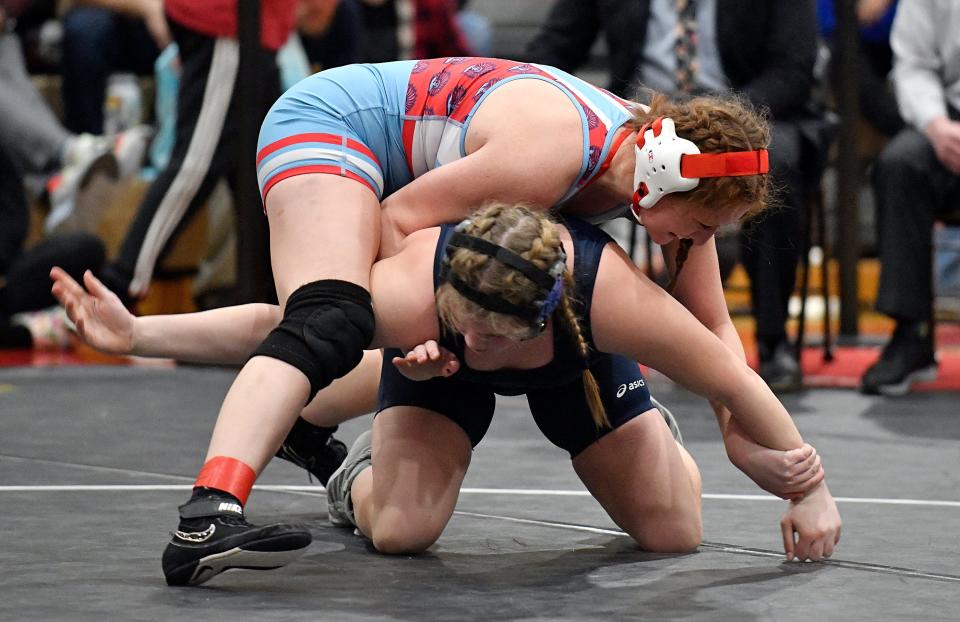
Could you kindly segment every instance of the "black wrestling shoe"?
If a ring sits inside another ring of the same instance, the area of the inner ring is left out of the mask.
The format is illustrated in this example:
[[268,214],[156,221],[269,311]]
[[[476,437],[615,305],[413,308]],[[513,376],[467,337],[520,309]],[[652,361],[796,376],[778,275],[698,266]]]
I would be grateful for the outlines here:
[[930,324],[925,322],[899,322],[891,339],[883,349],[880,359],[867,370],[861,380],[860,390],[867,394],[880,394],[890,396],[901,396],[907,394],[914,383],[935,380],[937,375],[937,362],[934,356],[933,337],[930,331]]
[[333,432],[337,431],[337,425],[331,428],[316,426],[299,417],[275,455],[305,469],[325,487],[332,473],[340,466],[347,454],[347,448],[344,443],[334,437]]
[[180,522],[162,556],[162,567],[168,586],[200,585],[225,570],[234,568],[257,569],[272,569],[281,567],[301,556],[313,539],[307,528],[289,524],[274,524],[258,527],[245,521],[242,505],[226,500],[220,496],[211,495],[193,500],[180,507]]

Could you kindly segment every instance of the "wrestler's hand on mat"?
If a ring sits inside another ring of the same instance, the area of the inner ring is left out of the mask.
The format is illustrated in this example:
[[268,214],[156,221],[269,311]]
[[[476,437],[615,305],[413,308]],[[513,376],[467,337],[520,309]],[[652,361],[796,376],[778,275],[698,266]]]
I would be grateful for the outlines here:
[[459,359],[452,353],[432,339],[428,341],[413,348],[403,357],[394,357],[392,361],[400,373],[409,379],[416,381],[427,380],[438,376],[447,377],[456,373],[459,369]]
[[802,499],[791,501],[789,509],[781,520],[780,524],[787,561],[795,560],[800,561],[818,561],[831,556],[840,538],[842,522],[835,502],[827,487],[826,482],[822,482],[819,486],[807,493]]
[[724,438],[726,449],[732,463],[747,475],[762,489],[787,500],[798,499],[821,482],[825,475],[821,460],[814,447],[806,443],[796,449],[785,451],[771,449],[758,444],[744,432],[735,421],[731,420]]
[[54,283],[51,292],[64,308],[68,316],[76,327],[76,331],[85,343],[101,351],[112,354],[126,354],[132,351],[134,336],[134,316],[125,308],[120,299],[92,274],[89,270],[84,273],[84,284],[86,289],[59,267],[54,267],[49,274]]

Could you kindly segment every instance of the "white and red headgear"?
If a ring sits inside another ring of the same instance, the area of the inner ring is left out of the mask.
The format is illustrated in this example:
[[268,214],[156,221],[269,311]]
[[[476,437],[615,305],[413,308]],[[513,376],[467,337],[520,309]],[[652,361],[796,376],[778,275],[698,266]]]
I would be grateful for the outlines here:
[[634,176],[634,193],[631,213],[640,221],[640,208],[650,209],[666,194],[691,190],[697,186],[700,178],[765,174],[769,171],[768,153],[766,149],[747,151],[702,154],[695,143],[677,136],[674,121],[666,117],[661,117],[640,129],[635,147],[636,160]]

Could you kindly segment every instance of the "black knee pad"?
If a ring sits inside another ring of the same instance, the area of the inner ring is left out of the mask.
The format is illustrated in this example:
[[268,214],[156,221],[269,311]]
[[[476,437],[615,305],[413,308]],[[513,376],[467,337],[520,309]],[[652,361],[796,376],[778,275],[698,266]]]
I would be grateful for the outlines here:
[[306,284],[294,291],[288,299],[282,321],[253,352],[252,356],[266,356],[284,361],[300,370],[309,380],[311,387],[308,403],[317,392],[354,368],[360,361],[364,351],[372,341],[375,324],[370,295],[364,288],[350,282],[335,280],[324,280]]

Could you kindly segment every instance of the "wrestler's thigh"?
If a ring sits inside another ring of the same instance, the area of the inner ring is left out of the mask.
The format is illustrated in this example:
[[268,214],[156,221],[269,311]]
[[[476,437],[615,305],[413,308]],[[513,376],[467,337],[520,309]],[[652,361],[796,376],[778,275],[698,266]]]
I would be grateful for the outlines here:
[[330,174],[315,173],[294,176],[276,183],[267,195],[266,209],[270,230],[271,259],[279,298],[282,302],[297,288],[309,282],[327,279],[345,280],[369,289],[369,272],[378,250],[380,231],[380,204],[372,189],[352,179]]
[[373,428],[373,495],[381,520],[388,519],[387,514],[395,513],[398,520],[410,520],[413,515],[445,524],[452,514],[471,456],[471,442],[464,429],[446,416],[422,408],[407,406],[396,406],[384,410],[375,417]]
[[659,411],[652,409],[632,419],[592,444],[573,459],[573,466],[588,489],[616,523],[648,550],[690,550],[699,542],[701,528],[700,505],[700,480],[696,465],[673,438]]

